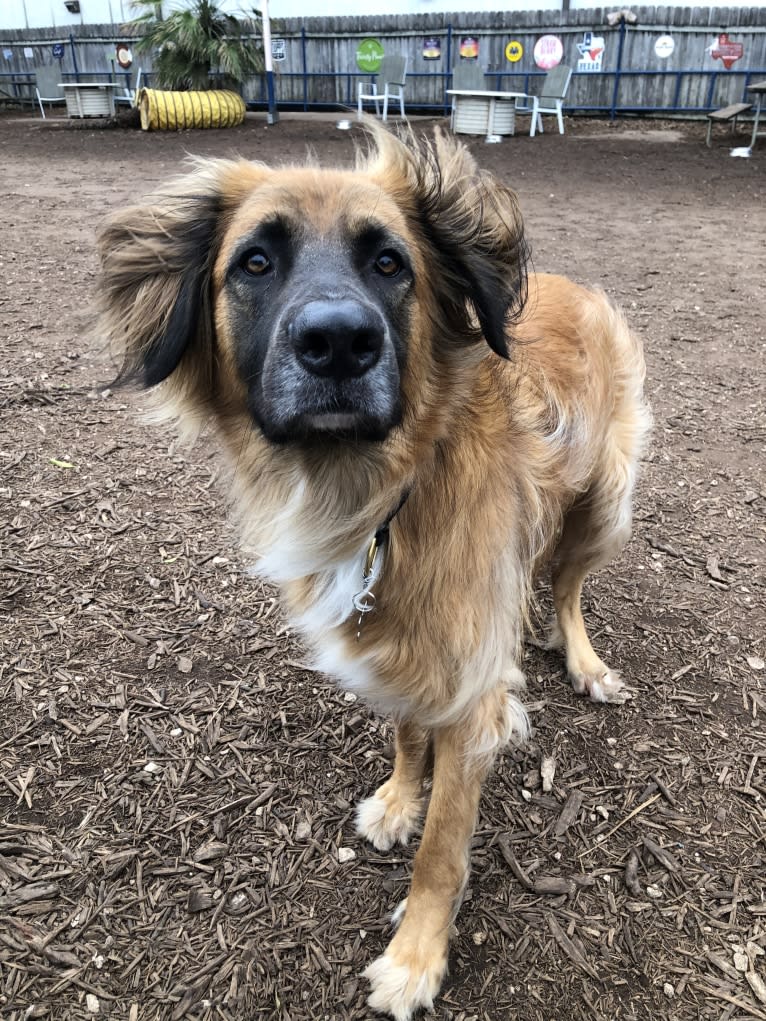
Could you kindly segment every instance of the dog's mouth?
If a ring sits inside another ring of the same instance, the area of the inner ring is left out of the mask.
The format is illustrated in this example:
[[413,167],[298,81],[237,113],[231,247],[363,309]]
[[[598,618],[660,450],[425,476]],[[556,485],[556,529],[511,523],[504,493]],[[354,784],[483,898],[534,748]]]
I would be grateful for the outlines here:
[[267,439],[274,443],[285,444],[331,445],[337,442],[368,443],[381,443],[402,420],[398,400],[393,407],[378,408],[350,409],[338,410],[337,406],[327,407],[305,406],[286,415],[277,413],[264,416],[263,409],[253,409],[253,416]]

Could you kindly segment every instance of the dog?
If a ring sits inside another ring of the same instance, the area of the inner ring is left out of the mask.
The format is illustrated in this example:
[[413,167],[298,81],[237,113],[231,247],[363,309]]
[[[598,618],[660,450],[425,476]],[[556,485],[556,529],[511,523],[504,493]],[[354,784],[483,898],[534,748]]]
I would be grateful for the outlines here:
[[562,648],[574,690],[606,703],[623,700],[623,682],[592,649],[580,609],[583,579],[619,553],[631,532],[631,507],[638,462],[650,428],[641,345],[606,296],[557,276],[530,273],[522,219],[514,192],[482,171],[464,145],[439,132],[428,142],[367,126],[368,147],[358,146],[355,169],[324,169],[312,164],[275,169],[242,160],[205,160],[145,202],[112,214],[99,233],[101,334],[125,354],[120,379],[156,389],[162,405],[186,427],[211,420],[233,467],[236,510],[257,571],[279,587],[290,618],[315,653],[317,666],[395,720],[396,756],[392,776],[358,808],[358,831],[381,851],[407,842],[421,819],[426,774],[432,788],[408,896],[395,913],[398,928],[385,952],[366,968],[371,1008],[403,1021],[433,1002],[447,969],[449,934],[465,888],[481,787],[499,749],[529,732],[519,665],[535,574],[550,559],[555,616],[549,646]]

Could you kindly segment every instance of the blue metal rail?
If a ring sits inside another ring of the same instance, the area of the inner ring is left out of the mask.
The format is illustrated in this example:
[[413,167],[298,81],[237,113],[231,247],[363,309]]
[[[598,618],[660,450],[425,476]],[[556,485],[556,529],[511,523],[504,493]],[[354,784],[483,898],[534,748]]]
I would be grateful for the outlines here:
[[[748,102],[747,87],[753,81],[766,77],[766,67],[733,68],[728,71],[704,68],[676,70],[627,70],[619,68],[595,72],[574,73],[573,79],[612,79],[610,103],[595,104],[577,103],[564,104],[568,113],[606,114],[613,118],[620,114],[705,114],[717,106],[714,97],[719,78],[741,79],[740,99]],[[306,69],[300,72],[283,73],[276,78],[278,104],[282,109],[321,110],[356,108],[357,81],[373,82],[374,75],[353,71],[312,72]],[[620,87],[622,80],[641,77],[674,79],[672,102],[664,105],[633,105],[620,103]],[[545,75],[539,71],[491,71],[484,75],[489,90],[530,92],[533,81]],[[408,101],[408,109],[447,114],[451,105],[446,92],[450,87],[452,75],[449,71],[409,73],[408,80],[441,80],[442,100],[435,102]],[[0,88],[13,98],[28,101],[33,98],[34,74],[26,72],[0,72]],[[89,71],[76,69],[61,72],[62,81],[118,80],[123,79],[128,86],[132,77],[130,71]],[[681,101],[685,81],[695,77],[707,78],[704,105],[688,105]],[[310,99],[310,82],[315,79],[341,82],[338,99],[327,101]],[[259,77],[258,95],[248,100],[248,107],[258,109],[267,107],[265,82]],[[290,99],[279,95],[281,85],[297,81],[301,82],[301,99]],[[142,84],[151,85],[152,72],[143,72]]]

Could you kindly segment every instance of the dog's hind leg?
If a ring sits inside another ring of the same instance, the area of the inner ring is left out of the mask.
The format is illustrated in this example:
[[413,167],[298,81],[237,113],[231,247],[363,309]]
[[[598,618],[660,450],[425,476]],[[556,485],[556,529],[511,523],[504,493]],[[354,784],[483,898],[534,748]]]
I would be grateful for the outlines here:
[[391,778],[379,788],[372,796],[361,802],[357,810],[357,831],[380,850],[387,851],[397,842],[406,845],[421,816],[423,780],[430,752],[430,734],[411,723],[402,723],[396,727],[396,755],[394,768]]
[[552,648],[561,647],[565,653],[568,673],[576,692],[588,694],[595,702],[623,702],[626,696],[620,675],[604,664],[592,647],[582,614],[581,599],[584,580],[589,573],[603,566],[619,553],[629,538],[631,531],[632,469],[630,463],[621,457],[620,471],[614,471],[599,480],[570,510],[565,519],[552,580],[552,587],[556,618],[548,645]]

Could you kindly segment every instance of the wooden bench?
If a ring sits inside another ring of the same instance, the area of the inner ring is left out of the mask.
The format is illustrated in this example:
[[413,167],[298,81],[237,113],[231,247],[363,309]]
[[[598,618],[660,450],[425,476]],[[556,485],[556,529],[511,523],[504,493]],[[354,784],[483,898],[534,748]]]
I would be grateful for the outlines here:
[[736,130],[736,126],[737,118],[743,113],[751,109],[752,104],[743,102],[730,105],[711,112],[707,114],[708,122],[706,141],[706,146],[711,147],[711,134],[714,121],[721,123],[728,121],[732,121],[732,131]]

